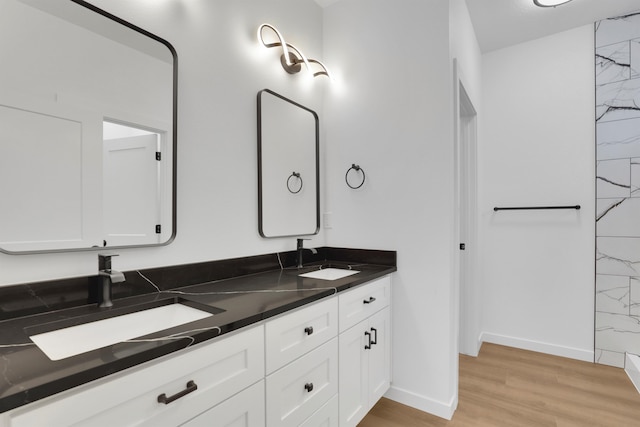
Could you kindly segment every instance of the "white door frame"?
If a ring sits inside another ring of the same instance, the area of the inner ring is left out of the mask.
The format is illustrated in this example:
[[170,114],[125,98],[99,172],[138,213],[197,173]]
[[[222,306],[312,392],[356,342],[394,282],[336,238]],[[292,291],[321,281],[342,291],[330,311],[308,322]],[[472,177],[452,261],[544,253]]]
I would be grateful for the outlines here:
[[[454,106],[456,173],[455,195],[456,211],[455,226],[457,255],[455,259],[456,270],[454,274],[457,291],[455,299],[458,312],[458,329],[457,341],[459,353],[477,356],[481,345],[480,336],[481,305],[480,300],[481,296],[478,288],[479,282],[477,275],[477,184],[477,112],[465,88],[464,78],[454,58]],[[460,243],[465,243],[465,251],[458,249]]]

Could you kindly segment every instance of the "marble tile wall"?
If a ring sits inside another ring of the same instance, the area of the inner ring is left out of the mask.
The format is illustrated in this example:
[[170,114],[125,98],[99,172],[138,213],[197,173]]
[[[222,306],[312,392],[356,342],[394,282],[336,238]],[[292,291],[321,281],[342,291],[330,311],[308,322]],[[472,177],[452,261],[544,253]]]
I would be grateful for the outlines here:
[[595,31],[596,49],[595,53],[596,73],[596,193],[597,201],[596,224],[596,279],[595,358],[597,363],[624,367],[625,352],[640,354],[640,12],[596,22]]

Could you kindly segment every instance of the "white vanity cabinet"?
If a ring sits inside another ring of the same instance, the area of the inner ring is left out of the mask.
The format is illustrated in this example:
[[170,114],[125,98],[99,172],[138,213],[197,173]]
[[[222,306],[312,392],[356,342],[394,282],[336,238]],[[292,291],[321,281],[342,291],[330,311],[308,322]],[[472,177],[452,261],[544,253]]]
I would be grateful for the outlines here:
[[[390,276],[385,276],[223,336],[68,390],[7,412],[0,415],[0,427],[70,426],[79,427],[147,426],[152,427],[348,427],[356,425],[390,386],[391,353],[390,300]],[[127,343],[121,343],[122,351],[126,351]]]
[[340,324],[339,349],[339,362],[340,370],[339,387],[340,427],[356,426],[372,407],[389,388],[391,377],[391,346],[390,301],[390,277],[384,277],[353,291],[339,295]]
[[[80,386],[0,415],[0,425],[4,427],[65,426],[117,427],[130,426],[176,427],[192,419],[264,378],[264,326],[260,325],[243,330],[171,355],[165,356],[138,366]],[[225,418],[237,419],[247,412],[246,408],[235,405],[227,405],[219,411],[226,411]],[[232,411],[238,411],[237,417]]]
[[391,326],[390,322],[391,284],[390,276],[386,276],[363,285],[344,291],[333,297],[268,321],[265,326],[267,376],[266,381],[267,427],[341,427],[356,426],[371,408],[389,388],[391,377]]
[[[338,393],[338,315],[337,298],[330,297],[322,301],[267,321],[265,328],[266,362],[268,377],[266,377],[267,427],[296,427],[308,423],[313,426],[313,416],[331,400]],[[329,418],[337,419],[337,408],[329,406],[324,409],[329,412],[334,409],[335,414],[328,414]],[[321,413],[318,418],[323,418]]]

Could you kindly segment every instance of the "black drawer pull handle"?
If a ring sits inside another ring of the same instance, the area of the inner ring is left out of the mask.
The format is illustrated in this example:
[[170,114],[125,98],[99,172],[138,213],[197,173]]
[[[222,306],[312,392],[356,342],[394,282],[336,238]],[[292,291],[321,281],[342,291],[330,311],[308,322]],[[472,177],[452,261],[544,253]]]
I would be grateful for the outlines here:
[[314,388],[314,387],[313,383],[306,383],[304,387],[307,392],[311,392]]
[[365,345],[365,350],[367,350],[371,349],[372,342],[371,339],[371,333],[367,331],[364,332],[365,336],[367,336],[368,340],[368,344]]
[[304,328],[304,332],[308,335],[312,335],[314,331],[313,327],[311,326]]
[[363,303],[366,304],[370,304],[376,301],[376,298],[372,297],[371,296],[368,300],[364,300]]
[[194,381],[190,380],[186,385],[186,389],[172,396],[168,397],[163,393],[157,397],[157,401],[167,405],[178,399],[184,396],[197,390],[198,387]]
[[370,328],[371,331],[374,332],[375,336],[371,342],[371,345],[376,345],[377,343],[377,329],[373,328]]

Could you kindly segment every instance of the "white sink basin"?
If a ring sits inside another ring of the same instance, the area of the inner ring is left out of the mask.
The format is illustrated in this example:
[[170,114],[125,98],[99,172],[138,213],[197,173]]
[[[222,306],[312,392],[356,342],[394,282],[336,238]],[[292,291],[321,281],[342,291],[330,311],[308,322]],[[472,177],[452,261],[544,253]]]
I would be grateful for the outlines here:
[[349,270],[333,268],[326,268],[298,275],[301,277],[320,279],[323,280],[335,280],[350,276],[359,273],[359,271],[353,270]]
[[59,360],[135,338],[212,316],[214,314],[177,303],[175,303],[132,313],[43,333],[30,336],[31,340],[52,360]]

